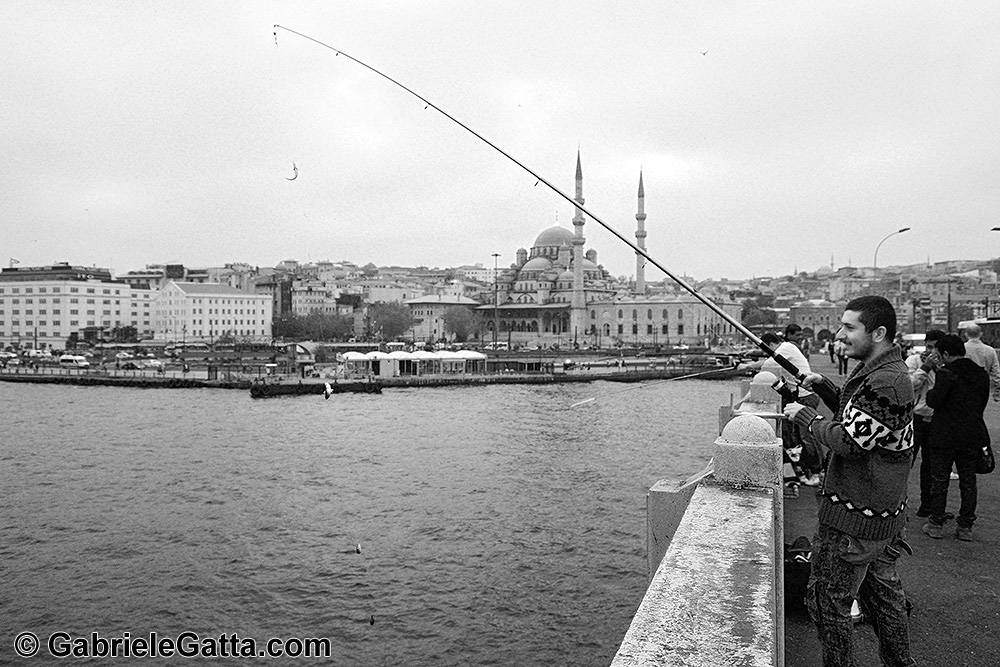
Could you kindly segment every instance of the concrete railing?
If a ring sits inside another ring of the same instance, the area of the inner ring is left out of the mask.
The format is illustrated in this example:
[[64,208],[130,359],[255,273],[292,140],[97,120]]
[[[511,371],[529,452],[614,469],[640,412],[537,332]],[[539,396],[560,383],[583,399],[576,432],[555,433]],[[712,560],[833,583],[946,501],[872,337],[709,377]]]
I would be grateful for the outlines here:
[[656,483],[647,495],[647,531],[650,585],[612,663],[612,667],[693,666],[736,665],[782,667],[784,663],[783,534],[782,451],[780,438],[779,397],[769,386],[775,378],[771,373],[761,373],[750,383],[740,404],[723,408],[720,437],[715,441],[710,467],[681,484]]

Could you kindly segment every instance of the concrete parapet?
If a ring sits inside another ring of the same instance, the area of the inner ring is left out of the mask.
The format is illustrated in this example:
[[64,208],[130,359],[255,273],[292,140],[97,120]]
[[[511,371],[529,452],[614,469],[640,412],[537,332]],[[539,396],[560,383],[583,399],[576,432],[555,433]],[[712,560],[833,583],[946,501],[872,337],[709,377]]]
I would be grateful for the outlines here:
[[779,665],[780,641],[776,625],[775,536],[773,530],[773,491],[764,489],[735,489],[715,483],[703,483],[697,488],[611,666],[615,667],[743,665],[749,667]]
[[[647,495],[647,524],[649,563],[652,574],[650,585],[613,662],[613,667],[730,664],[784,666],[784,646],[782,445],[768,421],[754,414],[735,414],[725,424],[714,446],[711,466],[679,486],[658,481]],[[777,418],[777,403],[772,403],[766,416]]]

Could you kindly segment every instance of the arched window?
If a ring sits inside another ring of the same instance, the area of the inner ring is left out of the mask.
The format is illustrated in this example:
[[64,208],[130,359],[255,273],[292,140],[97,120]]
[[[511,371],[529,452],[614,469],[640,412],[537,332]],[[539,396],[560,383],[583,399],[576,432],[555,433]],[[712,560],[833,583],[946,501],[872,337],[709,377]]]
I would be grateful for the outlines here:
[[634,321],[637,320],[637,309],[633,309],[632,314],[632,318]]
[[618,311],[618,319],[622,319],[623,317],[623,311],[624,310],[620,309]]
[[683,309],[678,309],[678,313],[677,316],[678,320],[682,320],[683,318]]
[[596,318],[596,310],[592,310],[590,314],[590,318],[593,320],[597,319]]
[[663,309],[662,314],[662,318],[663,320],[667,320],[668,318],[668,311],[667,309]]
[[647,318],[648,320],[652,320],[653,318],[653,313],[652,309],[648,309],[647,312]]

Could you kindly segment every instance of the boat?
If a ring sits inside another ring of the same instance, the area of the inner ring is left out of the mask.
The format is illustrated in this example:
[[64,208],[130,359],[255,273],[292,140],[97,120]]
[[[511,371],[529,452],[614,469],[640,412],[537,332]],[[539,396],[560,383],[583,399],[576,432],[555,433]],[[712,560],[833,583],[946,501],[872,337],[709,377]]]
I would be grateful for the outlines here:
[[266,398],[284,396],[311,395],[324,395],[327,400],[332,394],[349,393],[382,394],[382,384],[376,381],[323,383],[317,382],[300,382],[296,383],[270,382],[263,381],[252,384],[250,388],[250,394],[252,398]]

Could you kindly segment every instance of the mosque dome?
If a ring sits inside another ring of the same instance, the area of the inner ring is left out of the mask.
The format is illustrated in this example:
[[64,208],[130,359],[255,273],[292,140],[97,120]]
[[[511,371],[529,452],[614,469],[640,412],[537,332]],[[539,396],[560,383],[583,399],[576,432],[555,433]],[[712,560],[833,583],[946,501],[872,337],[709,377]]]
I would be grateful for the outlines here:
[[544,230],[536,239],[533,245],[534,248],[543,247],[549,247],[567,245],[571,244],[574,234],[569,230],[557,225]]
[[550,269],[552,265],[550,260],[541,256],[537,256],[528,261],[521,267],[520,271],[546,271]]

